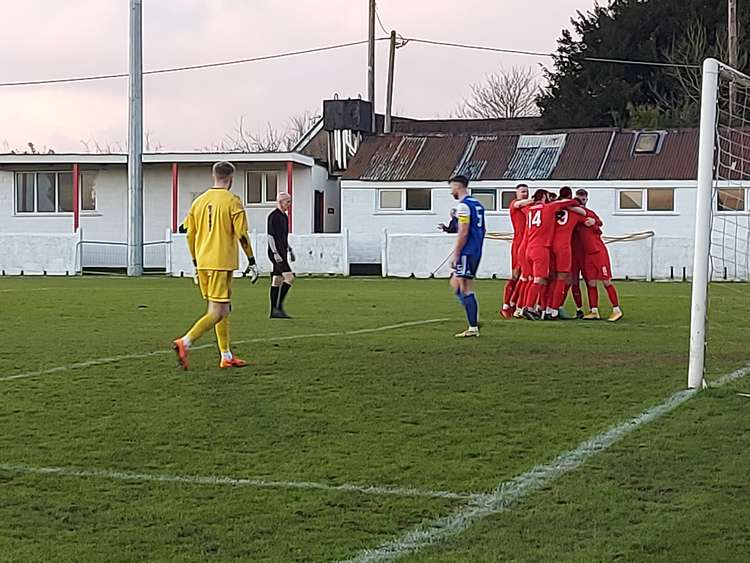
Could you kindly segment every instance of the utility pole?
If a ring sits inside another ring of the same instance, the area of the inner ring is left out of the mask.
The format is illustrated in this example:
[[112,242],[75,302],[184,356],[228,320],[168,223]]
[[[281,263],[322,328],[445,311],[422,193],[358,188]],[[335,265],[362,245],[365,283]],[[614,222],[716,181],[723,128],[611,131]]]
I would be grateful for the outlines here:
[[142,0],[130,0],[129,77],[129,117],[128,140],[128,210],[127,275],[131,277],[141,276],[143,272],[143,174],[142,167],[143,145],[142,58]]
[[736,69],[738,64],[738,32],[737,9],[737,0],[728,0],[728,49],[729,65]]
[[388,77],[386,103],[384,126],[384,133],[390,133],[392,129],[392,109],[394,85],[395,57],[396,47],[396,31],[392,29],[390,36],[389,64],[388,69]]
[[372,121],[371,128],[371,132],[376,132],[375,111],[375,48],[376,16],[376,0],[369,0],[369,25],[368,58],[368,99],[371,104],[371,115]]
[[[738,33],[737,10],[737,0],[728,0],[728,62],[731,67],[737,69],[738,65]],[[730,120],[735,113],[736,93],[736,87],[733,80],[729,85],[729,106]]]

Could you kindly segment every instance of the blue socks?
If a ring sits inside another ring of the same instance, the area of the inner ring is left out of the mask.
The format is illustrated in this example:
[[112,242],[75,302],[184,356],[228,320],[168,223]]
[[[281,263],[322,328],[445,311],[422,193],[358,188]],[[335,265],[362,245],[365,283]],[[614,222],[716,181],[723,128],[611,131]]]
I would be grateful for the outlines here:
[[455,292],[456,297],[461,306],[465,306],[464,301],[464,297],[460,289],[456,289]]
[[474,293],[463,295],[463,302],[466,312],[468,322],[469,326],[473,328],[478,326],[478,304]]

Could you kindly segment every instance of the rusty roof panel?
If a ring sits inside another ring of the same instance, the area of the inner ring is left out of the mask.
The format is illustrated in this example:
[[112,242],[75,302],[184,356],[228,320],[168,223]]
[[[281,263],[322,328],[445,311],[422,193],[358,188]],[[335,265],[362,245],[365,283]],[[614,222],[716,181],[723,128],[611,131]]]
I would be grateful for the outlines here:
[[[561,180],[625,180],[696,179],[697,170],[698,131],[690,129],[666,131],[657,155],[632,154],[637,132],[611,129],[559,131],[563,143],[555,140],[556,135],[521,135],[517,133],[499,133],[487,136],[458,134],[442,135],[414,135],[394,134],[365,137],[343,178],[390,182],[403,181],[443,181],[458,171],[468,172],[470,179],[493,180],[505,179],[522,180],[546,179]],[[734,166],[733,178],[750,176],[750,132],[735,131],[725,135],[721,146],[727,158],[723,170],[726,178]]]
[[360,179],[364,180],[402,181],[407,179],[412,168],[417,161],[426,142],[426,137],[403,136],[393,150],[379,152],[374,155],[366,172]]
[[596,179],[603,164],[610,141],[615,133],[614,131],[595,131],[579,132],[573,131],[568,134],[565,146],[560,156],[558,163],[550,178],[556,180],[579,180]]
[[612,146],[600,179],[617,180],[688,180],[697,178],[698,136],[698,129],[666,130],[657,154],[634,154],[633,149],[638,131],[618,131]]

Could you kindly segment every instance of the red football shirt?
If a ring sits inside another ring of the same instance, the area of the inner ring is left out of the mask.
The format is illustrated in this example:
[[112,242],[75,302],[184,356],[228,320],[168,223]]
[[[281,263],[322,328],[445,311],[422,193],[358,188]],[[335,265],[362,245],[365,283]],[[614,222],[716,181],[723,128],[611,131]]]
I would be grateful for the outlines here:
[[526,230],[526,217],[523,208],[517,208],[513,205],[519,200],[515,199],[512,200],[509,208],[509,212],[514,234],[514,241],[520,241],[524,238]]
[[591,227],[586,227],[582,225],[575,232],[580,235],[580,243],[584,253],[587,254],[594,254],[601,251],[604,246],[601,236],[602,232],[601,227],[603,224],[601,220],[596,213],[589,209],[586,209],[587,214],[587,218],[590,217],[596,219],[596,224]]
[[567,210],[558,211],[557,218],[557,224],[554,232],[553,243],[553,247],[560,248],[570,247],[572,243],[573,232],[578,225],[586,221],[587,217]]
[[560,210],[577,204],[574,200],[563,200],[547,203],[537,203],[527,207],[527,216],[526,231],[527,249],[538,247],[551,247],[555,232],[556,220],[556,213]]

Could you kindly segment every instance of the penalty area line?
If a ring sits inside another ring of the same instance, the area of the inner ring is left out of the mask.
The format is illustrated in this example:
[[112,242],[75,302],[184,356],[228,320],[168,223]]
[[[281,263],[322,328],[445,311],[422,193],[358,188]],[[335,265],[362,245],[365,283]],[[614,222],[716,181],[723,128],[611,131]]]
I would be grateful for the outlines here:
[[474,498],[479,495],[471,493],[447,491],[424,490],[408,487],[396,487],[380,485],[367,485],[346,483],[337,485],[327,483],[308,481],[269,480],[237,477],[160,474],[104,469],[68,467],[40,467],[23,464],[7,463],[0,463],[0,471],[9,473],[81,478],[89,478],[133,482],[177,483],[192,485],[246,487],[270,489],[291,489],[314,490],[333,492],[358,493],[374,496],[391,496],[409,498],[427,498],[453,500],[465,500]]
[[[266,337],[234,341],[232,345],[237,345],[264,342],[273,342],[314,338],[326,338],[369,334],[417,326],[446,322],[451,319],[444,318],[405,322],[378,327],[344,331],[315,333],[281,336]],[[152,352],[128,354],[99,358],[51,368],[4,376],[0,377],[0,382],[37,377],[102,365],[110,364],[135,359],[142,359],[165,354],[174,354],[173,350],[158,350]],[[204,344],[191,347],[191,350],[198,350],[212,347],[216,344]]]
[[[659,404],[653,406],[636,416],[584,441],[575,448],[564,453],[547,463],[538,465],[508,481],[500,483],[493,493],[475,496],[461,508],[450,514],[419,525],[402,535],[375,548],[361,551],[345,563],[374,563],[393,560],[418,551],[460,534],[479,521],[491,515],[507,512],[515,504],[525,497],[542,489],[560,477],[577,469],[595,455],[606,450],[634,431],[670,413],[699,393],[699,389],[688,389],[675,393]],[[741,379],[750,373],[750,364],[711,383],[710,387],[718,387]]]

